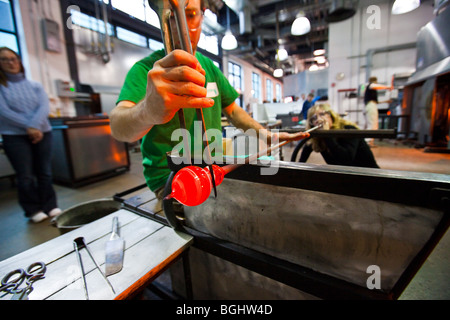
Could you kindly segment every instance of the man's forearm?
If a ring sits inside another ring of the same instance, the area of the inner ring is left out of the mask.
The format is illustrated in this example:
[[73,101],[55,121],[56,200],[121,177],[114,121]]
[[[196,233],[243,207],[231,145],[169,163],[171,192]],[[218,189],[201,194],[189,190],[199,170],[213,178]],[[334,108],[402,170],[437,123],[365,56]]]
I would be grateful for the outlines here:
[[241,108],[234,103],[223,110],[225,114],[231,123],[238,128],[246,131],[249,129],[254,129],[256,132],[260,140],[268,144],[276,144],[282,141],[290,140],[295,141],[308,137],[309,135],[302,132],[294,133],[293,134],[285,132],[273,132],[263,127],[260,123],[255,120],[246,112]]
[[225,114],[229,120],[235,127],[243,130],[244,132],[250,129],[254,129],[260,139],[270,142],[271,132],[266,129],[258,122],[251,117],[248,113],[238,106],[235,106],[231,112]]
[[140,103],[134,105],[125,103],[119,103],[112,111],[110,115],[110,120],[112,136],[119,141],[132,142],[136,141],[142,138],[142,137],[154,126],[146,121],[142,114],[142,102],[138,102]]

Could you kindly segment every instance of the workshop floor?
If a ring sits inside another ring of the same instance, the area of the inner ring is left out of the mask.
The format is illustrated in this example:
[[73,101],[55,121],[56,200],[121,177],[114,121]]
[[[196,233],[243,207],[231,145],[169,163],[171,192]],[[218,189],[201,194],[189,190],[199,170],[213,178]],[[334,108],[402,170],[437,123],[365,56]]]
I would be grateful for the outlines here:
[[[25,219],[17,202],[17,190],[10,179],[0,179],[0,261],[60,235],[59,230],[47,221],[38,224],[34,224]],[[400,298],[404,299],[450,299],[450,232],[447,232]],[[372,149],[379,166],[384,169],[402,170],[450,174],[450,154],[426,153],[421,149],[417,149],[392,141],[376,141],[378,147]],[[131,166],[130,171],[108,179],[77,188],[69,188],[55,184],[55,189],[57,193],[59,205],[63,210],[87,201],[107,197],[111,197],[115,194],[145,183],[142,171],[140,152],[130,151]],[[289,160],[295,144],[283,146],[283,156],[285,160]],[[324,162],[320,155],[313,153],[307,162],[312,163],[323,164]]]

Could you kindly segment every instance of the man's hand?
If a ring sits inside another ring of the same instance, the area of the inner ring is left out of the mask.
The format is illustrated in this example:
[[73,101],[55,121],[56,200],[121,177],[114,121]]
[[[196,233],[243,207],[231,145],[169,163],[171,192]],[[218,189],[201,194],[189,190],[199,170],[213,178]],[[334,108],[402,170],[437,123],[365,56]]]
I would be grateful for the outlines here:
[[222,110],[232,124],[245,132],[246,130],[253,129],[258,133],[258,137],[263,141],[267,141],[267,143],[272,144],[277,144],[284,141],[288,140],[295,141],[303,139],[309,137],[309,133],[300,132],[293,134],[285,132],[277,132],[279,133],[272,132],[266,129],[260,124],[255,120],[246,112],[234,102],[232,104],[224,109]]
[[33,144],[35,144],[39,142],[43,139],[43,134],[40,130],[33,128],[29,127],[31,128],[27,128],[27,134]]
[[[277,138],[278,136],[278,143],[281,142],[288,140],[292,141],[296,141],[304,139],[309,137],[311,135],[310,134],[305,132],[291,133],[283,132],[279,132],[277,133],[272,133],[272,137],[271,138],[272,140]],[[274,136],[276,135],[277,137]]]
[[133,142],[140,139],[155,125],[166,123],[171,120],[177,111],[181,108],[199,108],[212,107],[214,103],[214,99],[206,98],[205,77],[205,72],[199,63],[195,56],[181,50],[174,50],[162,59],[155,62],[153,68],[147,73],[147,83],[146,94],[143,100],[138,103],[124,100],[119,102],[110,114],[111,128],[113,137],[121,141]]
[[207,91],[205,87],[205,72],[196,58],[192,55],[182,50],[174,50],[166,56],[155,63],[152,69],[148,72],[147,91],[146,96],[143,102],[144,112],[144,116],[151,124],[163,124],[171,120],[177,111],[181,108],[205,108],[213,106],[214,100],[206,97]]

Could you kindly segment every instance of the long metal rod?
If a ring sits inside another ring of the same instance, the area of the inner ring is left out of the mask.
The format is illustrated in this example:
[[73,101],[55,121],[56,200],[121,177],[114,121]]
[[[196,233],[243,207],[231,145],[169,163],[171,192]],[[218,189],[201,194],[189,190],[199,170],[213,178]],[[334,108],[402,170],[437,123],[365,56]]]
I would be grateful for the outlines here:
[[[185,12],[185,8],[188,3],[184,0],[169,0],[170,3],[174,12],[177,27],[178,35],[180,39],[181,49],[191,54],[194,54],[190,40],[187,23]],[[217,197],[216,183],[215,182],[212,166],[212,163],[209,145],[208,138],[206,135],[206,129],[205,125],[203,112],[202,108],[196,108],[197,119],[202,123],[201,137],[204,148],[207,149],[207,153],[208,157],[207,161],[211,173],[212,181],[215,197]],[[205,139],[203,139],[203,135],[205,135]]]
[[[245,158],[244,163],[240,164],[233,164],[227,165],[223,167],[227,173],[232,171],[236,169],[238,167],[244,164],[247,164],[251,162],[255,161],[259,158],[266,155],[270,155],[272,152],[286,144],[293,141],[294,140],[286,140],[282,142],[275,145],[262,150],[256,154],[250,155],[249,156]],[[314,131],[322,127],[324,125],[320,124],[303,132],[308,133],[309,133]]]
[[82,271],[83,275],[83,279],[85,287],[85,292],[87,297],[87,288],[84,274],[84,270],[81,262],[81,258],[79,254],[79,249],[84,247],[85,248],[94,264],[106,282],[107,282],[111,289],[114,294],[116,294],[116,293],[112,285],[105,275],[101,270],[90,251],[85,242],[83,237],[79,237],[74,240],[74,243],[75,249],[78,255],[80,264]]
[[[171,11],[169,7],[163,9],[163,19],[161,20],[165,27],[161,29],[163,33],[163,39],[165,44],[166,54],[174,50],[174,45],[172,37],[172,31],[170,25],[170,19]],[[192,161],[191,158],[190,141],[188,137],[185,119],[184,112],[183,108],[180,108],[177,112],[181,130],[182,128],[183,141],[184,149],[183,156],[185,159],[186,163],[191,164]]]
[[114,294],[115,294],[115,291],[112,285],[105,275],[101,270],[97,263],[96,262],[87,246],[88,245],[85,245],[85,249],[86,249],[91,259],[94,263],[96,267],[106,282],[107,282],[111,289]]
[[87,290],[87,286],[86,282],[84,269],[81,258],[80,253],[78,249],[78,243],[74,240],[73,244],[75,251],[77,255],[77,259],[79,264],[82,276],[83,283],[86,300],[89,300],[88,292]]
[[[352,129],[332,129],[328,130],[318,130],[311,133],[310,137],[323,137],[346,138],[376,138],[383,139],[383,138],[387,139],[396,138],[398,133],[396,129],[380,129],[374,130]],[[280,132],[294,133],[302,131],[297,129],[281,129]]]
[[[157,14],[160,20],[160,27],[164,46],[166,54],[167,54],[174,50],[174,46],[170,24],[171,9],[168,0],[147,0],[150,6]],[[183,108],[181,108],[177,111],[180,127],[182,129],[183,143],[183,156],[185,163],[191,164],[190,140],[187,133],[184,112]]]

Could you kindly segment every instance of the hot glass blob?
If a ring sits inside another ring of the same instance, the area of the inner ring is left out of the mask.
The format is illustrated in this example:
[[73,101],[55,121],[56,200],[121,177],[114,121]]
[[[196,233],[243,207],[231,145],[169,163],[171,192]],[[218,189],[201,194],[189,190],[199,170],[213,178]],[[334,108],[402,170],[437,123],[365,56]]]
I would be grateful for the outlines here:
[[[203,168],[195,166],[187,166],[178,171],[175,175],[172,182],[172,191],[169,198],[174,198],[185,206],[197,206],[204,202],[209,196],[212,190],[212,183],[210,171],[208,167]],[[223,180],[226,173],[224,169],[216,165],[213,165],[213,169],[216,186],[218,186]]]

